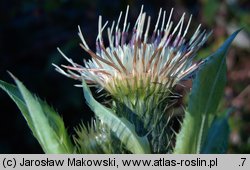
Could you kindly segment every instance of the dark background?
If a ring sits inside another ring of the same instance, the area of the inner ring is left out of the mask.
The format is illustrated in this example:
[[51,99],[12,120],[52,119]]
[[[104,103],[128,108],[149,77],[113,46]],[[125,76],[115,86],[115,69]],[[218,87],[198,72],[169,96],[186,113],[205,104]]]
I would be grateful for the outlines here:
[[[29,90],[44,99],[58,111],[62,116],[70,134],[74,134],[73,127],[82,121],[87,122],[90,118],[93,115],[84,102],[82,91],[80,88],[73,87],[77,82],[63,76],[55,71],[51,63],[59,65],[65,62],[56,49],[58,46],[68,56],[78,63],[82,63],[82,57],[90,57],[77,45],[80,41],[77,35],[77,25],[80,25],[85,38],[90,47],[94,50],[97,31],[98,16],[102,15],[104,20],[112,21],[117,19],[121,10],[125,11],[127,5],[130,5],[129,21],[134,21],[139,13],[142,4],[144,4],[144,9],[152,18],[151,26],[156,22],[158,11],[160,7],[167,10],[167,15],[172,7],[175,7],[174,19],[177,22],[183,12],[186,12],[188,17],[193,13],[193,20],[191,25],[196,26],[200,23],[208,30],[213,30],[213,34],[209,39],[207,44],[199,53],[198,58],[205,57],[217,48],[224,41],[227,36],[240,27],[244,27],[243,34],[234,41],[236,42],[230,50],[228,56],[228,83],[223,101],[223,107],[235,106],[239,109],[231,116],[230,123],[232,131],[230,137],[230,144],[229,153],[250,153],[250,111],[250,98],[249,100],[250,89],[249,85],[250,81],[250,42],[249,44],[250,18],[249,10],[250,5],[247,0],[240,0],[235,3],[221,0],[193,0],[189,1],[173,0],[164,0],[154,1],[146,0],[142,1],[128,0],[71,0],[0,0],[0,79],[9,82],[14,83],[6,71],[10,71],[24,83]],[[0,153],[43,153],[38,143],[34,138],[19,110],[7,95],[0,89]]]

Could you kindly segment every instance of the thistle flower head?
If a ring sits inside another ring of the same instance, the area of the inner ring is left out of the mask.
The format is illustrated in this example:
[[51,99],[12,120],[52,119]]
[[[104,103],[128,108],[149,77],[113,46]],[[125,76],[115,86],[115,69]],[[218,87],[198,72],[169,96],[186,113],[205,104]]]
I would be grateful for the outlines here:
[[[144,12],[142,7],[140,13],[132,29],[128,20],[129,8],[128,6],[125,15],[121,12],[117,21],[113,21],[111,27],[107,27],[108,23],[103,24],[101,15],[99,18],[98,27],[98,34],[96,40],[96,52],[92,51],[87,44],[79,27],[79,36],[82,42],[80,46],[93,58],[88,61],[84,60],[85,67],[77,64],[67,57],[59,50],[62,55],[67,59],[71,66],[61,66],[67,69],[67,72],[55,65],[56,69],[63,74],[72,78],[82,80],[83,77],[87,83],[97,86],[100,90],[104,89],[112,95],[145,94],[145,90],[149,93],[157,90],[161,92],[166,92],[183,79],[195,71],[204,61],[194,63],[192,60],[198,50],[204,43],[210,34],[200,30],[200,24],[189,40],[185,38],[191,22],[192,16],[188,19],[188,22],[184,23],[185,13],[182,16],[177,24],[174,24],[172,20],[173,8],[167,18],[166,12],[160,9],[156,23],[152,26],[151,17]],[[104,43],[103,34],[107,32],[108,42],[107,47]],[[149,31],[153,28],[153,32]]]

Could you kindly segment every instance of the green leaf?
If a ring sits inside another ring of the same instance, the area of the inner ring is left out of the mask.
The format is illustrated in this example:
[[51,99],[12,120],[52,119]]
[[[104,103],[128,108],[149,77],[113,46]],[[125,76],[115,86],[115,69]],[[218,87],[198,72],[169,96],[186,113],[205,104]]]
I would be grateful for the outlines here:
[[98,118],[110,128],[116,135],[127,148],[127,149],[133,153],[140,154],[150,153],[150,146],[148,140],[146,136],[142,137],[140,137],[136,134],[134,126],[127,120],[123,118],[120,118],[112,112],[112,110],[105,107],[95,100],[91,93],[91,92],[88,87],[84,80],[82,80],[83,89],[85,98],[87,103],[92,110]]
[[70,137],[67,132],[67,130],[65,127],[64,122],[62,118],[56,111],[45,102],[37,98],[39,103],[40,103],[44,112],[44,113],[48,120],[49,124],[49,125],[55,133],[58,139],[58,141],[60,145],[63,149],[63,152],[61,153],[73,153],[73,146]]
[[214,119],[210,128],[206,139],[201,150],[201,153],[206,154],[212,154],[210,153],[217,154],[221,154],[226,153],[228,145],[229,133],[229,126],[228,121],[229,111],[227,111],[227,113],[223,115],[225,116],[219,117]]
[[28,125],[43,149],[45,153],[73,153],[73,148],[71,142],[64,125],[62,118],[47,104],[43,101],[32,95],[18,79],[12,76],[16,83],[18,87],[15,86],[0,80],[0,86],[12,99],[16,103],[22,114],[26,120]]
[[2,88],[11,98],[16,104],[22,113],[27,122],[28,125],[32,131],[35,137],[36,137],[35,130],[33,126],[32,121],[30,116],[25,102],[22,96],[17,87],[11,84],[5,82],[1,80],[0,81],[0,88]]
[[232,34],[216,52],[206,59],[204,64],[197,73],[196,77],[193,82],[193,85],[191,93],[189,97],[189,101],[188,106],[185,117],[183,121],[182,128],[178,135],[175,149],[175,153],[199,153],[203,142],[206,137],[207,132],[215,115],[220,100],[223,94],[226,81],[226,54],[230,45],[240,30],[238,30]]

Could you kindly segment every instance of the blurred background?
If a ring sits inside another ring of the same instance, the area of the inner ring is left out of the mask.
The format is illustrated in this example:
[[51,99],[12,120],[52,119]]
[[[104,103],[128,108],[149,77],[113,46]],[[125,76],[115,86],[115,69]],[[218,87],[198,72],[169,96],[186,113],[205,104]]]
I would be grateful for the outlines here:
[[[156,1],[144,0],[29,0],[0,0],[0,79],[9,82],[14,83],[6,71],[10,71],[23,82],[30,91],[36,94],[53,106],[62,116],[70,134],[74,133],[73,127],[82,121],[87,122],[93,115],[84,102],[84,97],[80,88],[73,87],[77,82],[63,76],[55,71],[51,63],[59,64],[67,64],[55,48],[60,47],[64,53],[78,63],[82,63],[82,57],[89,57],[78,45],[80,41],[77,35],[77,26],[80,25],[86,40],[90,47],[94,50],[97,31],[98,16],[102,15],[104,20],[112,21],[117,19],[121,10],[125,11],[128,4],[130,7],[129,20],[133,23],[138,15],[142,4],[144,4],[144,8],[148,15],[152,16],[152,24],[156,22],[158,13],[160,7],[167,10],[168,15],[171,8],[175,8],[174,16],[175,24],[181,16],[183,12],[187,12],[187,16],[193,15],[192,26],[189,32],[193,32],[200,22],[203,28],[209,30],[213,30],[213,34],[197,56],[197,59],[206,57],[218,48],[230,34],[240,28],[244,28],[239,35],[238,35],[229,51],[227,59],[228,69],[228,82],[221,105],[222,108],[234,106],[238,109],[231,115],[230,120],[231,131],[229,147],[228,153],[250,153],[250,34],[250,4],[249,0],[192,0],[188,1],[174,0],[158,0]],[[0,89],[0,153],[43,153],[38,143],[34,138],[19,110],[9,97]],[[179,89],[180,93],[187,94],[189,83],[186,83],[186,89],[182,90]],[[182,100],[179,105],[186,101]]]

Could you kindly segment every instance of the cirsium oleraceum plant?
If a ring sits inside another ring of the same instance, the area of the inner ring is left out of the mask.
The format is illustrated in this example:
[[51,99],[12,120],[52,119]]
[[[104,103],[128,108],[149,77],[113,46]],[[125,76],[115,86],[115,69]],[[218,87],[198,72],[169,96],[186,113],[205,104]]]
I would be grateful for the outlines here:
[[[103,24],[101,15],[98,24],[98,34],[96,38],[96,52],[92,51],[85,40],[80,27],[78,27],[81,42],[80,46],[91,56],[91,60],[84,60],[82,65],[75,62],[58,49],[61,54],[70,64],[58,66],[54,64],[56,70],[66,76],[80,81],[86,101],[95,114],[95,119],[88,125],[81,125],[76,128],[76,134],[73,138],[74,144],[68,135],[61,118],[45,103],[30,94],[20,81],[14,78],[18,86],[16,87],[1,81],[1,87],[9,94],[19,107],[27,121],[34,135],[38,140],[46,153],[173,153],[218,153],[225,152],[226,144],[226,138],[219,135],[228,129],[227,119],[217,112],[217,107],[223,92],[226,70],[225,57],[227,49],[237,33],[236,31],[216,52],[206,59],[197,62],[193,60],[199,50],[211,34],[201,29],[200,24],[190,38],[186,38],[191,22],[192,16],[185,20],[185,12],[176,24],[172,21],[173,9],[168,13],[160,9],[156,23],[151,22],[151,17],[144,12],[142,7],[134,26],[128,22],[129,14],[129,6],[123,16],[121,11],[117,21],[108,26],[108,22]],[[195,74],[194,84],[189,99],[188,108],[184,109],[186,113],[179,133],[173,131],[171,122],[172,118],[168,112],[168,108],[173,104],[173,98],[178,97],[173,88],[183,80]],[[107,107],[96,101],[89,90],[88,85],[96,86],[98,94],[102,91],[111,98]],[[211,140],[218,140],[216,146]],[[49,140],[45,136],[50,133]],[[45,124],[41,129],[41,123]],[[218,126],[224,128],[214,128]]]

